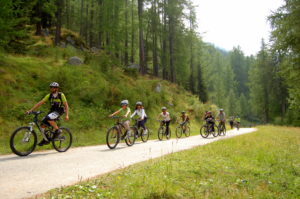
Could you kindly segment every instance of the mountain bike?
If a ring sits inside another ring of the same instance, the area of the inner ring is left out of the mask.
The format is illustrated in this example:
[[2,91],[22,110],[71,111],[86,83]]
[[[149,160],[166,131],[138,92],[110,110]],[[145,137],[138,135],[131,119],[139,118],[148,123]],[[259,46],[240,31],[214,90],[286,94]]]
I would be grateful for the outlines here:
[[219,134],[219,136],[224,135],[225,137],[226,133],[226,130],[225,121],[223,122],[219,121],[219,126],[218,124],[219,132],[218,136]]
[[239,132],[240,127],[240,123],[239,122],[235,122],[236,127]]
[[114,126],[109,129],[108,129],[106,137],[106,143],[109,148],[112,149],[116,148],[116,147],[120,141],[121,140],[125,140],[125,142],[127,146],[132,146],[135,142],[135,138],[136,140],[134,133],[134,129],[130,128],[130,131],[126,130],[122,122],[121,121],[121,117],[115,116],[111,118],[114,119],[116,119],[116,124],[115,122]]
[[179,124],[180,125],[176,127],[176,131],[175,131],[177,139],[178,138],[179,138],[183,135],[181,134],[185,134],[186,137],[189,137],[190,135],[190,128],[188,124],[187,123],[183,124],[185,125]]
[[169,126],[169,131],[167,134],[166,129],[166,123],[162,121],[158,120],[160,123],[160,127],[158,129],[158,138],[160,141],[164,139],[163,138],[165,135],[166,139],[170,139],[171,135],[171,130]]
[[211,133],[214,137],[217,137],[219,133],[219,129],[217,125],[216,126],[215,122],[213,127],[212,124],[211,124],[207,122],[205,122],[207,123],[203,125],[200,129],[200,134],[203,138],[207,138]]
[[136,138],[141,137],[141,138],[143,142],[147,142],[149,138],[150,132],[148,128],[146,126],[146,130],[145,130],[141,127],[138,128],[138,121],[140,120],[135,120],[135,125],[130,128],[134,130],[134,134],[136,135]]
[[[51,142],[55,150],[59,152],[65,152],[71,147],[72,143],[72,133],[68,128],[64,127],[60,127],[61,132],[59,136],[55,136],[54,130],[52,126],[47,126],[44,132],[41,131],[40,121],[38,120],[38,116],[44,112],[40,111],[35,112],[28,113],[34,116],[33,121],[27,126],[23,126],[16,129],[12,134],[10,138],[10,147],[13,153],[20,156],[26,156],[33,152],[36,147],[37,143],[37,134],[34,128],[35,125],[38,131],[40,132],[42,136],[46,141]],[[54,120],[57,121],[59,120]]]

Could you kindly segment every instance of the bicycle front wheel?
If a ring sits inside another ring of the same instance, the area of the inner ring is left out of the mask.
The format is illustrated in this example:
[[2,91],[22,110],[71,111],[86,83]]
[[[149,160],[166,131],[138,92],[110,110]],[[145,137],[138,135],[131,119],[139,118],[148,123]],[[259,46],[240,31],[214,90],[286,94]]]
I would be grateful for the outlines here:
[[163,138],[165,133],[165,128],[164,127],[160,127],[158,130],[158,138],[160,141],[164,139]]
[[71,147],[72,143],[72,134],[69,129],[65,127],[62,127],[60,128],[61,132],[58,137],[53,139],[52,142],[52,144],[55,150],[59,152],[65,152]]
[[215,138],[216,137],[220,134],[218,126],[215,124],[214,125],[214,131],[213,129],[212,134]]
[[208,127],[204,125],[205,126],[202,126],[200,130],[200,134],[203,138],[207,138],[209,136],[209,132]]
[[118,144],[120,140],[120,135],[118,130],[117,127],[114,127],[110,128],[107,132],[106,138],[106,142],[107,146],[111,149],[114,149]]
[[150,134],[150,132],[148,128],[145,129],[147,130],[141,129],[141,138],[143,142],[147,142],[149,138]]
[[125,144],[126,142],[127,146],[132,146],[135,142],[136,138],[135,133],[136,135],[136,129],[134,128],[130,128],[130,130],[128,131],[126,131]]
[[30,127],[20,127],[13,132],[10,138],[10,147],[13,153],[20,156],[26,156],[33,152],[37,144],[37,136],[35,132],[34,131],[30,131]]
[[177,139],[178,137],[179,139],[182,135],[183,128],[182,130],[181,126],[178,126],[175,131]]
[[187,126],[184,132],[186,137],[189,137],[190,135],[190,127]]

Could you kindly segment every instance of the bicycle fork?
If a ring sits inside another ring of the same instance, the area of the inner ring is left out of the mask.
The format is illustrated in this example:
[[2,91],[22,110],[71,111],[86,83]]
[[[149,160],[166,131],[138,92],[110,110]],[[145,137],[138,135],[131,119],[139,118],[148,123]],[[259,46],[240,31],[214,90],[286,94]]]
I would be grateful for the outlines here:
[[31,134],[33,130],[33,126],[35,125],[34,122],[30,122],[32,123],[29,123],[29,131],[26,131],[25,135],[23,137],[22,142],[29,142]]

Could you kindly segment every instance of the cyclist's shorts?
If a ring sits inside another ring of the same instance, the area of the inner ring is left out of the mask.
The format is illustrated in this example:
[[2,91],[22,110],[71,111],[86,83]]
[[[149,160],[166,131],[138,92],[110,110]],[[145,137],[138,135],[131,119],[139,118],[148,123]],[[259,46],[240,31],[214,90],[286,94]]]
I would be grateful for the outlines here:
[[43,119],[42,122],[47,125],[51,125],[47,122],[50,120],[51,121],[57,120],[61,115],[59,113],[54,111],[55,112],[51,112],[46,115]]

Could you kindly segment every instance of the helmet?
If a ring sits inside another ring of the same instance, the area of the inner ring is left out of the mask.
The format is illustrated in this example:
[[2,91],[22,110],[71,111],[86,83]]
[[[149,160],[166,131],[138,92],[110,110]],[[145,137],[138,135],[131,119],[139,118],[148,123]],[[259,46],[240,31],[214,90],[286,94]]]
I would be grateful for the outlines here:
[[211,114],[212,112],[211,111],[207,111],[207,114]]
[[165,107],[160,108],[163,110],[167,110],[167,108]]
[[56,82],[51,82],[53,83],[50,83],[49,87],[54,87],[58,88],[59,86],[60,85]]
[[184,111],[180,112],[183,114],[186,112]]
[[121,103],[121,105],[128,105],[129,104],[128,100],[122,100]]
[[220,109],[220,111],[224,111],[224,109]]
[[138,105],[142,106],[142,102],[138,101],[137,103],[136,101],[136,105]]

